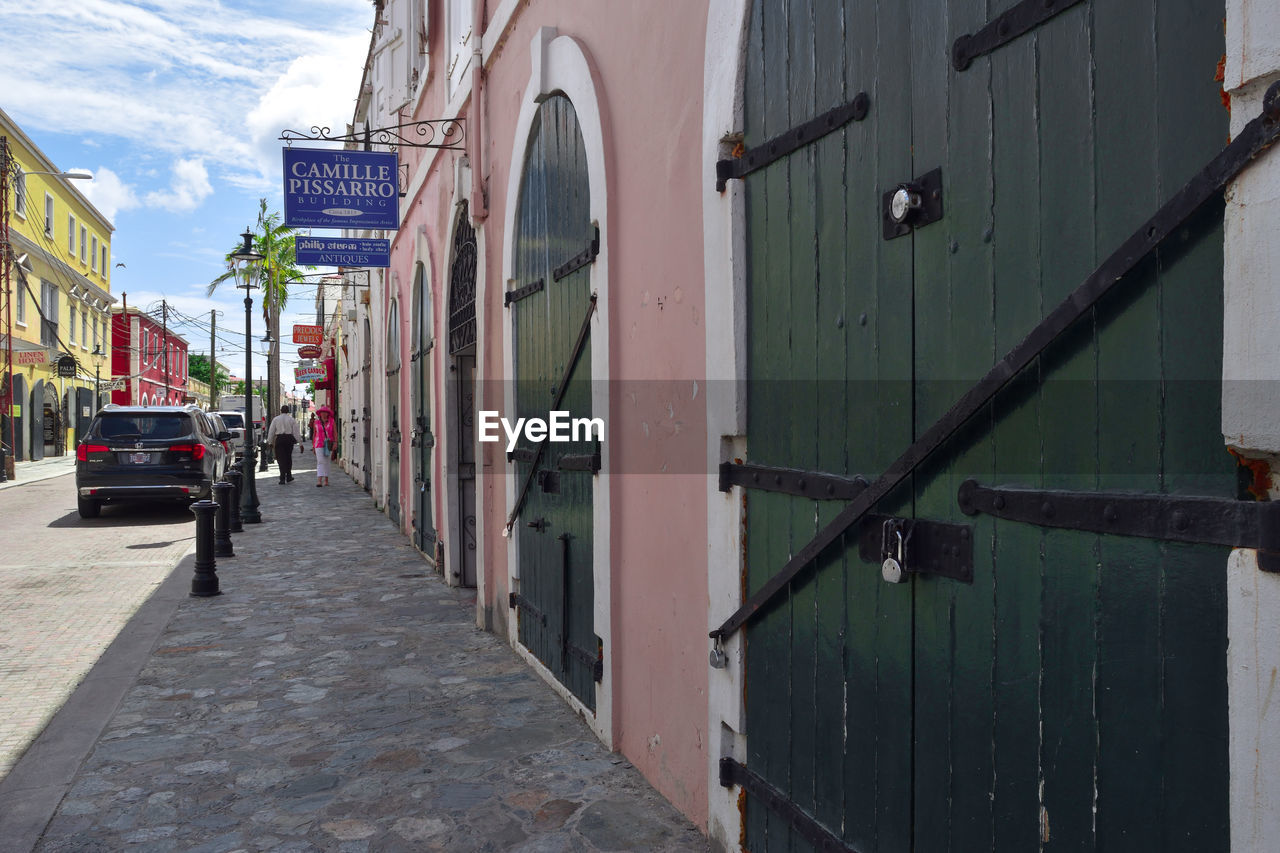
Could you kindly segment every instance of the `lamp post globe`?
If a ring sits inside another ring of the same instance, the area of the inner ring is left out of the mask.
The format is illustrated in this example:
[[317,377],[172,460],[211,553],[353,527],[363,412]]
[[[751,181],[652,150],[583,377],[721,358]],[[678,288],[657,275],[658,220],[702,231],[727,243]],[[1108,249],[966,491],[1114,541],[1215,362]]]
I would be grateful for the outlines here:
[[231,256],[238,287],[246,290],[245,300],[245,437],[241,468],[243,481],[240,493],[241,518],[243,523],[261,523],[261,517],[256,489],[253,389],[252,376],[252,299],[250,291],[254,286],[252,263],[263,260],[265,256],[252,249],[252,234],[247,227],[242,236],[243,246]]

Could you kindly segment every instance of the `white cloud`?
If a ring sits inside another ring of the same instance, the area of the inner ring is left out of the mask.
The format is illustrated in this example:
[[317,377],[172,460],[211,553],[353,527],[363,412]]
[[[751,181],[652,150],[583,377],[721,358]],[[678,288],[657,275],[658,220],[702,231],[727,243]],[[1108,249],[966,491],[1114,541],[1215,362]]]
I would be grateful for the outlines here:
[[[241,173],[234,183],[243,184],[245,171],[262,179],[261,143],[287,125],[273,126],[278,108],[262,109],[281,80],[320,75],[314,85],[326,88],[324,99],[309,95],[299,114],[312,124],[350,117],[373,16],[368,0],[313,0],[314,11],[300,17],[286,4],[253,1],[233,7],[201,0],[168,0],[161,4],[124,0],[84,0],[62,5],[32,4],[23,0],[0,0],[0,90],[6,94],[4,108],[29,130],[65,131],[69,123],[133,142],[140,153],[160,151]],[[263,123],[247,134],[246,118],[253,111]],[[306,87],[286,83],[287,90],[304,91]],[[325,107],[308,113],[317,102]]]
[[81,183],[80,189],[95,207],[109,220],[114,221],[119,211],[135,208],[138,204],[138,199],[132,187],[124,182],[119,176],[105,166],[101,166],[94,170],[85,170],[94,172],[93,180]]
[[203,159],[179,159],[173,166],[173,182],[169,190],[148,193],[146,197],[147,203],[173,212],[188,212],[197,208],[213,191]]
[[330,136],[342,134],[351,118],[368,47],[368,34],[359,33],[346,38],[337,39],[323,51],[298,57],[277,77],[247,116],[246,121],[255,152],[260,173],[278,184],[282,143],[278,138],[285,128],[308,134],[313,126],[328,128]]

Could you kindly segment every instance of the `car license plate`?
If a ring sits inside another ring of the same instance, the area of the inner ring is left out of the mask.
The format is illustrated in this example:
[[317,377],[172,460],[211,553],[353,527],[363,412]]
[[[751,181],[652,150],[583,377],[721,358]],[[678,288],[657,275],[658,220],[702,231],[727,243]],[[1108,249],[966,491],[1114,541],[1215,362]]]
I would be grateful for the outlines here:
[[136,464],[149,464],[151,460],[151,453],[132,453],[129,458],[131,463]]

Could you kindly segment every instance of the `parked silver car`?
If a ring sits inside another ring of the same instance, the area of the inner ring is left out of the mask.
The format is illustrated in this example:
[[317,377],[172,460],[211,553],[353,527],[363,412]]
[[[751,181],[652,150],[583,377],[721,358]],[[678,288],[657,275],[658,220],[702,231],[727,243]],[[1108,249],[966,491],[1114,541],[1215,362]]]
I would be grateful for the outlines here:
[[230,442],[234,460],[238,460],[243,456],[244,450],[245,431],[244,416],[242,412],[234,411],[217,411],[211,413],[220,417],[227,430],[233,436]]

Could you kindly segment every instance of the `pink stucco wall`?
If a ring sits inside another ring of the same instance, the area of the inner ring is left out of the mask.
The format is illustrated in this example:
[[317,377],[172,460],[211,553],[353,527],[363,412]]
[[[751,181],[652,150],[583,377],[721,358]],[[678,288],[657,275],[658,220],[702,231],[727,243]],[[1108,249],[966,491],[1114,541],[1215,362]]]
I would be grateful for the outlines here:
[[[610,653],[614,744],[667,797],[700,826],[707,825],[707,753],[713,743],[707,725],[706,455],[704,303],[700,149],[705,3],[676,0],[601,4],[596,0],[534,0],[519,6],[487,68],[481,181],[487,194],[488,218],[478,229],[485,278],[478,286],[486,323],[479,329],[481,408],[502,411],[503,349],[503,225],[510,177],[522,164],[509,162],[518,117],[530,78],[530,43],[540,27],[551,26],[576,40],[593,64],[602,117],[608,205],[608,315],[610,395],[605,448],[613,475],[597,479],[597,496],[607,491],[610,510],[610,562],[611,588],[612,635],[604,638]],[[412,500],[410,370],[413,267],[419,256],[419,228],[426,236],[436,331],[434,433],[444,436],[449,250],[446,242],[453,214],[455,152],[403,151],[413,175],[421,158],[434,163],[421,191],[411,196],[392,250],[401,322],[401,498],[406,532]],[[497,444],[481,444],[478,453],[484,563],[479,568],[495,630],[505,631],[507,585],[506,460]],[[412,119],[445,115],[443,77],[437,69]],[[436,453],[433,478],[436,522],[444,515],[445,454]],[[443,57],[443,26],[432,20],[432,53]]]

